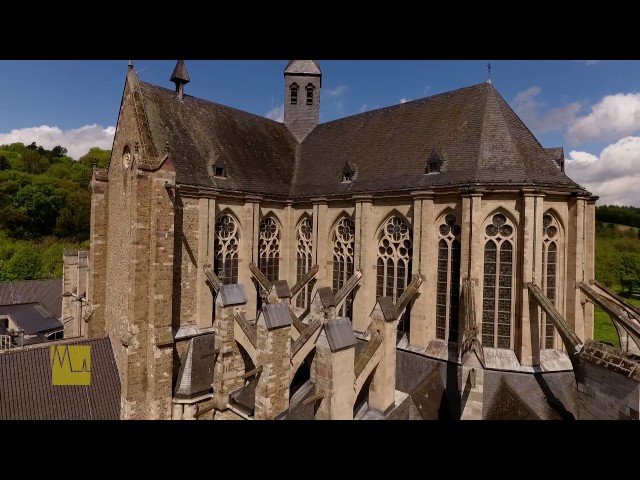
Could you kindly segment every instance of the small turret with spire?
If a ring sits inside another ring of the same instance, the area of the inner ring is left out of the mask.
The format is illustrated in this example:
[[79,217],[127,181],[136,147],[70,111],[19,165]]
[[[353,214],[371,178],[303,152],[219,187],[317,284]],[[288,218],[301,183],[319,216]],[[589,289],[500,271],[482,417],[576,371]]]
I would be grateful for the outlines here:
[[176,65],[171,76],[170,81],[175,83],[176,87],[176,92],[179,100],[183,101],[184,95],[184,85],[190,82],[190,78],[188,73],[186,67],[184,60],[178,60]]

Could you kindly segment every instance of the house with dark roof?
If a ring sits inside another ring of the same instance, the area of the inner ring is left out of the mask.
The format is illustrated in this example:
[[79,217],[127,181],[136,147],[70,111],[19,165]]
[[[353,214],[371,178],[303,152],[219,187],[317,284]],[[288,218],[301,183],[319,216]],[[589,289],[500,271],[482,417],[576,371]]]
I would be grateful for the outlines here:
[[53,340],[62,339],[64,335],[62,319],[62,282],[59,278],[50,280],[39,280],[0,282],[0,335],[5,339],[0,345],[0,350],[14,346],[34,344]]
[[[251,406],[237,415],[269,418],[305,415],[317,418],[386,418],[402,404],[394,418],[500,418],[556,418],[559,407],[541,405],[550,390],[567,411],[574,411],[576,394],[564,377],[573,375],[574,336],[581,342],[593,335],[593,304],[584,301],[584,285],[593,285],[595,205],[597,198],[565,175],[563,148],[544,148],[490,81],[321,124],[319,118],[323,75],[318,60],[291,60],[284,67],[284,119],[281,123],[188,94],[191,78],[181,60],[169,77],[175,88],[142,82],[130,63],[126,77],[109,168],[93,170],[91,248],[89,255],[86,332],[89,339],[109,335],[121,377],[122,418],[170,418],[232,411],[234,402]],[[329,339],[339,318],[342,329],[348,321],[358,342],[337,349]],[[283,302],[282,323],[262,325],[263,305]],[[239,302],[217,301],[222,285],[243,293]]]
[[[116,420],[120,418],[120,380],[109,337],[86,340],[65,340],[9,350],[0,354],[0,420]],[[60,385],[53,381],[54,358],[51,348],[84,347],[89,349],[89,383],[85,385]]]

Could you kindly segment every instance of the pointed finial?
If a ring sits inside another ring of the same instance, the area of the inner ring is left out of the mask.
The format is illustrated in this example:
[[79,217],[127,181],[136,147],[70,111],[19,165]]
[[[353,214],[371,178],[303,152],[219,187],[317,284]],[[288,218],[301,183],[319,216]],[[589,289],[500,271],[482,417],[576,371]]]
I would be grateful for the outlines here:
[[131,60],[128,61],[128,66],[129,70],[132,70],[134,66],[133,63],[133,61]]
[[491,62],[489,59],[489,63],[487,65],[488,72],[488,76],[487,83],[491,84],[491,71],[492,69]]
[[170,78],[170,81],[175,83],[176,87],[176,91],[178,94],[178,98],[182,101],[184,94],[184,85],[190,82],[190,78],[185,65],[184,60],[178,60],[176,65]]

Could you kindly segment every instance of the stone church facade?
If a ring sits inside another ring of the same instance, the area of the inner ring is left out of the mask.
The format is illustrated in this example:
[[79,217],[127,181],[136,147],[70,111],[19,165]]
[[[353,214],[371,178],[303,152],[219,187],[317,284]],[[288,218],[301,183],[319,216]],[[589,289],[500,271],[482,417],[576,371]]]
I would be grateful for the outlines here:
[[[284,72],[284,123],[280,123],[186,94],[190,78],[181,60],[171,76],[175,90],[142,82],[131,66],[126,77],[110,164],[106,170],[95,169],[92,182],[91,242],[87,296],[90,312],[83,328],[89,337],[110,336],[121,380],[121,418],[209,418],[234,407],[230,398],[257,377],[249,410],[237,413],[252,418],[280,418],[290,412],[294,392],[287,390],[296,374],[288,355],[315,318],[332,325],[316,336],[304,362],[308,368],[310,418],[354,418],[363,390],[348,392],[344,416],[326,413],[328,402],[341,403],[341,380],[337,376],[319,393],[322,372],[350,362],[358,378],[358,357],[380,334],[386,353],[358,388],[369,390],[368,408],[386,417],[403,402],[398,393],[440,384],[447,391],[452,370],[458,390],[457,415],[463,418],[493,418],[501,412],[487,397],[488,390],[507,399],[518,388],[488,379],[502,371],[525,376],[540,372],[559,378],[573,369],[560,332],[531,296],[529,284],[536,284],[579,339],[593,338],[593,305],[585,301],[579,287],[594,280],[594,227],[596,198],[565,175],[562,149],[544,149],[490,82],[320,124],[322,73],[316,60],[290,61]],[[255,336],[253,357],[238,337],[238,324]],[[291,318],[280,322],[275,306],[280,302],[290,306]],[[345,340],[343,319],[347,318],[356,341]],[[241,310],[245,323],[223,323]],[[373,326],[392,318],[393,332]],[[391,382],[381,404],[381,382]],[[467,384],[472,386],[463,402],[458,401]],[[414,373],[418,361],[430,366]],[[434,382],[421,382],[433,372]],[[351,390],[354,372],[345,384]]]

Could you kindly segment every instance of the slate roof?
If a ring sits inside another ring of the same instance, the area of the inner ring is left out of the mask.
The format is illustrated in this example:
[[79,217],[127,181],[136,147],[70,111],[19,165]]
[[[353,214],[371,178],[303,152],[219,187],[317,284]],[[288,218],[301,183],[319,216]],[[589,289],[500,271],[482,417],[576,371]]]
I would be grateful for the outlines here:
[[170,81],[175,83],[177,79],[177,81],[185,84],[190,82],[190,77],[187,70],[185,65],[184,60],[179,60],[176,65],[170,77]]
[[350,347],[355,345],[357,340],[353,331],[352,324],[348,318],[338,318],[338,319],[330,321],[324,324],[324,328],[331,351],[333,352]]
[[63,329],[63,324],[48,310],[38,303],[29,303],[25,304],[17,304],[0,306],[0,316],[7,315],[17,324],[19,328],[23,330],[26,335],[30,335],[47,332],[58,329]]
[[321,71],[320,66],[317,60],[290,60],[285,68],[285,74],[303,74],[320,75]]
[[[304,140],[300,148],[291,197],[425,188],[472,182],[486,183],[556,185],[569,188],[579,187],[559,170],[540,144],[491,84],[484,83],[477,85],[365,113],[318,125]],[[426,175],[423,170],[434,147],[443,161],[440,173]],[[342,168],[347,160],[358,165],[358,179],[351,183],[341,183]]]
[[[177,100],[174,91],[139,81],[144,106],[156,151],[163,152],[169,147],[170,157],[176,167],[176,183],[217,188],[226,191],[260,193],[278,195],[289,191],[295,160],[296,141],[283,124],[239,110],[185,94],[183,101]],[[228,178],[214,177],[213,164],[224,163]]]
[[222,285],[220,289],[220,299],[224,307],[238,305],[247,303],[247,299],[246,295],[245,286],[242,284],[230,284],[228,285]]
[[573,372],[550,372],[533,374],[485,370],[483,390],[484,396],[483,417],[487,419],[542,419],[546,420],[575,419],[577,412],[577,394],[575,377]]
[[287,280],[275,280],[273,283],[278,298],[291,298],[291,292]]
[[[60,318],[62,313],[62,279],[54,279],[52,280],[36,280],[22,281],[0,282],[0,305],[9,305],[15,303],[29,303],[38,302],[58,318]],[[12,299],[12,291],[13,293],[13,302]]]
[[386,321],[389,321],[397,319],[398,313],[393,300],[391,297],[382,296],[384,297],[378,297],[377,301],[380,306],[381,311]]
[[552,147],[550,148],[545,148],[545,150],[549,156],[556,164],[561,170],[564,168],[564,152],[563,147]]
[[258,381],[258,376],[256,375],[251,378],[245,385],[231,394],[232,400],[237,404],[243,407],[247,410],[249,415],[253,414],[255,407],[255,392]]
[[214,354],[215,346],[215,335],[212,333],[194,337],[190,340],[186,351],[182,356],[174,393],[174,396],[178,398],[194,398],[210,392],[212,388],[216,355]]
[[410,394],[410,396],[422,420],[451,419],[451,412],[450,412],[444,384],[440,375],[437,369],[433,369],[423,380]]
[[501,380],[493,401],[490,405],[484,418],[487,420],[537,420],[541,419],[536,414],[518,394],[514,389],[509,386],[504,380]]
[[331,307],[336,307],[336,302],[335,295],[330,287],[322,287],[317,289],[317,294],[324,308]]
[[[52,343],[42,346],[11,350],[0,354],[0,420],[61,420],[76,419],[99,420],[120,419],[120,381],[109,337],[96,339],[77,341],[64,341]],[[80,345],[91,347],[91,386],[52,386],[50,355],[50,346],[55,345]]]
[[264,316],[266,326],[269,330],[290,325],[292,322],[291,314],[288,306],[284,302],[279,304],[267,304],[262,306],[262,312]]
[[[267,194],[275,198],[297,198],[391,191],[407,191],[477,183],[481,185],[536,185],[584,192],[583,188],[568,178],[491,83],[483,83],[317,125],[299,145],[284,124],[216,103],[186,95],[181,103],[174,91],[139,81],[141,96],[156,152],[165,152],[165,144],[176,167],[177,184],[215,188],[229,192]],[[292,61],[287,66],[287,73],[321,71],[316,61]],[[442,162],[440,173],[424,174],[426,163],[434,150]],[[358,173],[354,181],[342,183],[342,173],[347,161]],[[213,175],[213,164],[224,165],[228,178],[222,179]]]

